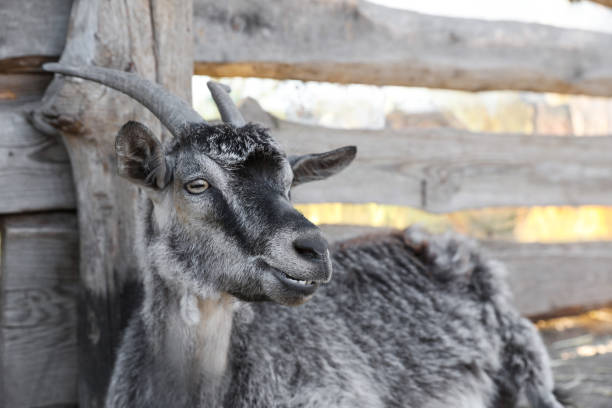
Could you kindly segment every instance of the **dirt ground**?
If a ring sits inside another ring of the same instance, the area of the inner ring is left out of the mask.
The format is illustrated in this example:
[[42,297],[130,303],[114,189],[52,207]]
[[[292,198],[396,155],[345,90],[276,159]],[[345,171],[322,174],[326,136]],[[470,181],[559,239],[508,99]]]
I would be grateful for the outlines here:
[[566,317],[537,322],[550,354],[556,384],[569,392],[574,408],[612,408],[612,308],[606,308],[592,311],[582,315],[573,317]]

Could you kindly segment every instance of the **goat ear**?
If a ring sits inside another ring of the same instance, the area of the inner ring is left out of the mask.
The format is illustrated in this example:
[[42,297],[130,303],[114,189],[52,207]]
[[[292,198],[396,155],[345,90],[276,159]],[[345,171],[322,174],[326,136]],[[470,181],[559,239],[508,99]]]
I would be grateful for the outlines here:
[[141,185],[157,189],[163,189],[169,182],[172,175],[166,160],[161,143],[155,138],[150,130],[144,125],[138,122],[132,121],[128,121],[120,130],[115,141],[115,149],[117,157],[117,170],[119,175]]
[[352,162],[356,155],[357,150],[356,146],[346,146],[330,151],[317,154],[311,154],[300,156],[290,156],[289,159],[294,176],[292,187],[307,182],[325,179],[337,173],[345,168]]

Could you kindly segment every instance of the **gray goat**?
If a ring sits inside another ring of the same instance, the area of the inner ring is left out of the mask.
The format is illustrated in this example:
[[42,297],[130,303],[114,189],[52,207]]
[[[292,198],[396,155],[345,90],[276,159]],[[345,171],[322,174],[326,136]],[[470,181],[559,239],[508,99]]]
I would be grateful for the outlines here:
[[416,229],[338,244],[331,252],[319,229],[304,218],[290,203],[290,187],[328,177],[347,166],[357,153],[354,146],[317,154],[288,158],[263,127],[246,123],[222,86],[211,81],[209,87],[225,124],[209,125],[186,102],[136,75],[102,68],[46,64],[46,70],[96,81],[130,95],[152,111],[175,137],[163,146],[144,125],[133,121],[123,125],[116,139],[118,174],[144,187],[138,239],[145,294],[141,308],[132,318],[121,344],[107,398],[107,407],[385,407],[442,408],[514,407],[522,391],[534,408],[558,408],[548,358],[536,329],[512,307],[505,284],[500,278],[500,266],[486,259],[470,242],[450,236],[432,237]]

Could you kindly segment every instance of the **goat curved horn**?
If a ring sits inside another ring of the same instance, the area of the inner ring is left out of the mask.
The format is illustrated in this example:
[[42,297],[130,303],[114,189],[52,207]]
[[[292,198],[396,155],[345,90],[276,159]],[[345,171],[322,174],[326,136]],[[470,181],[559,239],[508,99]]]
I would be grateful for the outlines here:
[[208,81],[207,85],[224,122],[229,123],[237,127],[245,126],[246,122],[242,115],[232,100],[229,96],[230,88],[227,86],[214,81]]
[[178,136],[188,123],[207,123],[186,101],[172,94],[159,85],[140,77],[136,74],[106,68],[91,66],[83,66],[79,67],[62,65],[58,63],[45,63],[42,68],[47,71],[83,78],[108,86],[129,96],[139,102],[153,113],[174,136]]

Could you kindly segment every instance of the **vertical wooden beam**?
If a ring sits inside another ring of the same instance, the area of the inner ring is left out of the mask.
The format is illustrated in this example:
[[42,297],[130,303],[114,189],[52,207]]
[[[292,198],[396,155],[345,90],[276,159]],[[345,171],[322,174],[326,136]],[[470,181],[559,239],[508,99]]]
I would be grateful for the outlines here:
[[[81,407],[102,407],[120,335],[138,298],[139,277],[134,240],[134,223],[141,191],[116,175],[113,148],[114,138],[121,125],[132,119],[145,123],[159,134],[162,128],[149,112],[128,97],[98,84],[72,78],[56,78],[47,91],[39,116],[60,132],[70,154],[76,188],[80,242],[80,276],[82,285],[79,330],[79,361],[80,367],[79,401]],[[159,82],[168,89],[190,101],[191,74],[193,67],[192,44],[192,1],[146,0],[120,1],[76,0],[73,7],[66,47],[59,62],[72,65],[89,64],[136,72],[147,79]]]

